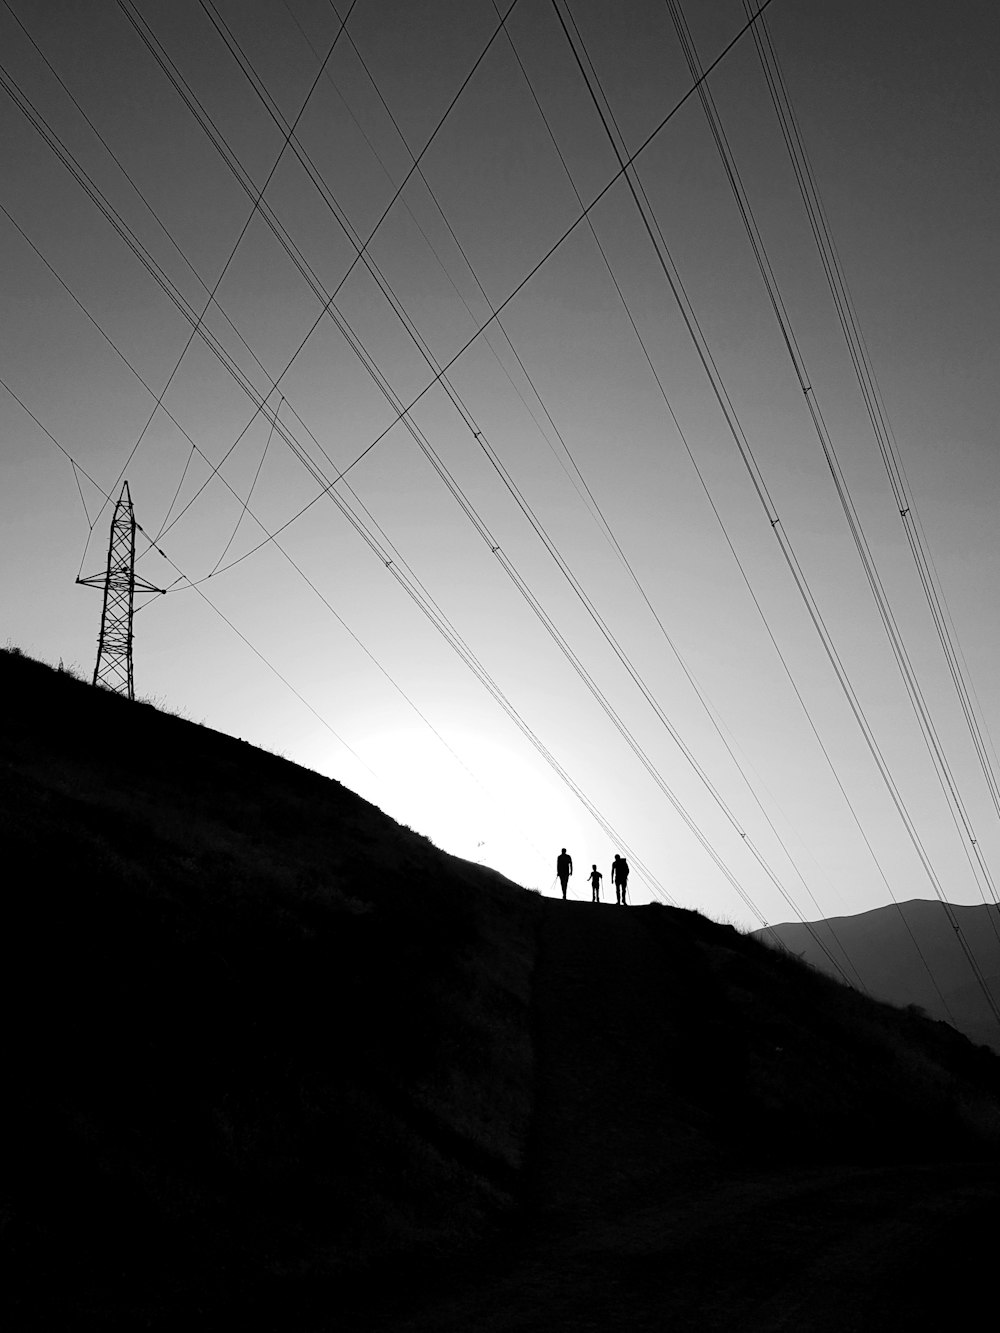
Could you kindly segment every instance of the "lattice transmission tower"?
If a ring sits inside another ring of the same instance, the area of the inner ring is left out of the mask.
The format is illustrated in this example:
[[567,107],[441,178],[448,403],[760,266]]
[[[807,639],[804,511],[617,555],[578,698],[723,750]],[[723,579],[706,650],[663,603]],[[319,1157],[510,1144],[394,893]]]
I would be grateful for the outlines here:
[[127,480],[116,504],[112,518],[106,570],[100,573],[76,579],[79,584],[104,588],[101,624],[93,682],[134,700],[133,663],[132,657],[134,601],[135,591],[162,592],[165,591],[135,576],[135,535],[137,526]]

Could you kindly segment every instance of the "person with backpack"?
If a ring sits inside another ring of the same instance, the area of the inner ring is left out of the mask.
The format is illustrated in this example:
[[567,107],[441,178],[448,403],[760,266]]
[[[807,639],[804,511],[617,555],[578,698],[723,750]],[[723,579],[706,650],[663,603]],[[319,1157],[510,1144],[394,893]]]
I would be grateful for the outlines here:
[[616,896],[616,904],[627,905],[626,893],[629,870],[627,860],[616,853],[612,866],[612,879],[615,886]]

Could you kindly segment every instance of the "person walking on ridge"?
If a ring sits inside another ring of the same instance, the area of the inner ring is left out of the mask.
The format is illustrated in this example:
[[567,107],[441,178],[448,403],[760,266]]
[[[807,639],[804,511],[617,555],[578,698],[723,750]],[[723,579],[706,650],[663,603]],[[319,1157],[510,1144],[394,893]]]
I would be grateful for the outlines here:
[[600,901],[600,885],[603,878],[602,874],[597,870],[596,863],[592,867],[592,871],[589,876],[592,887],[592,899],[595,903]]
[[616,896],[616,904],[627,905],[626,891],[629,868],[626,859],[616,853],[612,866],[612,879],[615,886]]
[[561,886],[563,899],[565,900],[567,896],[568,879],[573,873],[572,857],[567,853],[565,846],[557,858],[557,876]]
[[620,903],[622,907],[628,903],[625,897],[625,887],[628,883],[628,861],[616,851],[615,858],[611,863],[611,880],[615,888],[615,901]]

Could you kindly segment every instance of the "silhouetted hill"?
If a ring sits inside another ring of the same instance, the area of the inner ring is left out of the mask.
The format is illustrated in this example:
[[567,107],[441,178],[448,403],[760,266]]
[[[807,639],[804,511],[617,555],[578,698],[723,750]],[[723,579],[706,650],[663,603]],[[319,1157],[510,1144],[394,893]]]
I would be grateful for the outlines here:
[[1000,1061],[944,1025],[867,1000],[783,954],[691,912],[543,900],[483,868],[449,857],[339,785],[231,738],[106,693],[12,653],[0,653],[2,828],[7,870],[3,898],[5,1327],[20,1329],[415,1329],[917,1328],[959,1290],[984,1293],[1000,1139]]
[[[855,974],[844,958],[844,952],[870,994],[898,1005],[916,1004],[935,1017],[949,1022],[973,1040],[1000,1052],[1000,1030],[940,900],[915,900],[854,915],[809,924],[783,923],[772,928],[786,949],[832,975],[831,954],[853,980]],[[964,938],[994,995],[1000,996],[1000,911],[994,906],[951,906]]]

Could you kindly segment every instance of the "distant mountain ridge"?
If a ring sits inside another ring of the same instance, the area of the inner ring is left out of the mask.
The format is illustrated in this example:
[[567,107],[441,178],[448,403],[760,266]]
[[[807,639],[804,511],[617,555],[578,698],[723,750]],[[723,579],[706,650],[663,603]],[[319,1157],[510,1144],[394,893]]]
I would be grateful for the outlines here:
[[[774,933],[786,949],[830,975],[836,975],[830,956],[836,960],[854,985],[859,978],[871,995],[898,1005],[918,1005],[933,1017],[952,1023],[972,1040],[1000,1052],[1000,1028],[974,975],[942,903],[936,900],[910,900],[851,916],[831,918],[811,923],[782,923],[754,934],[765,939]],[[951,911],[993,995],[1000,1001],[1000,909],[989,905],[951,906]]]

